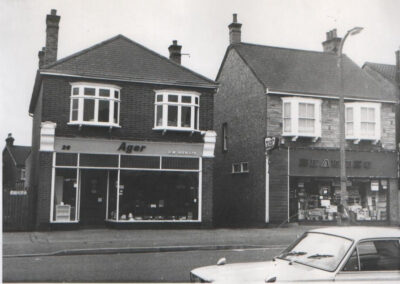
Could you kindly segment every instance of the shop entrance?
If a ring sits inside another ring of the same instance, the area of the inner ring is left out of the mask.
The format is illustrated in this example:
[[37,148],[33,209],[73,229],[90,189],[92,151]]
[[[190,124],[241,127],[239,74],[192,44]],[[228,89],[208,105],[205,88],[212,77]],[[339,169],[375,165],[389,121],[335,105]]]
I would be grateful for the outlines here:
[[107,191],[108,171],[104,170],[81,170],[81,193],[80,220],[82,225],[103,225],[106,217],[106,203]]

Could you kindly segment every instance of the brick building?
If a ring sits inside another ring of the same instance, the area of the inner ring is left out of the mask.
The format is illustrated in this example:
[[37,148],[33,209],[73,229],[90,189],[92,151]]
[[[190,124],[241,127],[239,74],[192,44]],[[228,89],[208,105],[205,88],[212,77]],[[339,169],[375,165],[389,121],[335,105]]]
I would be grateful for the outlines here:
[[181,47],[175,40],[169,48],[170,60],[121,35],[117,36],[57,61],[58,31],[60,18],[53,9],[46,19],[46,47],[39,52],[39,66],[28,112],[33,116],[31,174],[29,182],[37,192],[35,223],[37,228],[66,227],[80,225],[88,226],[110,224],[118,226],[161,226],[178,224],[186,226],[206,226],[212,223],[213,172],[215,134],[213,130],[213,99],[216,83],[180,65]]
[[[323,43],[324,51],[320,52],[258,45],[241,42],[241,25],[234,14],[233,23],[229,24],[230,43],[217,76],[217,81],[220,85],[215,98],[215,128],[217,132],[215,179],[215,219],[220,225],[261,226],[272,223],[279,224],[286,222],[316,222],[326,224],[336,222],[341,197],[340,189],[339,130],[339,98],[341,90],[337,51],[341,40],[334,30],[327,33],[327,40]],[[343,61],[343,85],[346,119],[346,161],[348,208],[358,222],[368,224],[377,223],[399,223],[396,138],[395,134],[396,126],[395,115],[398,98],[395,90],[370,76],[345,55]],[[273,138],[279,141],[276,149],[266,152],[266,138]]]

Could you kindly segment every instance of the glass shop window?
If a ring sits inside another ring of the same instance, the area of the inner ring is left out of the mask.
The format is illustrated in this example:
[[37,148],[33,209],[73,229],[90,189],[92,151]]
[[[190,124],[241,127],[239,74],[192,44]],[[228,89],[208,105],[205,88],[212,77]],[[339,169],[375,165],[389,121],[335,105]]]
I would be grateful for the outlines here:
[[56,172],[54,188],[54,215],[53,221],[60,222],[65,222],[76,221],[77,195],[78,188],[77,179],[77,169],[65,169],[57,168]]
[[[198,220],[198,204],[199,200],[198,191],[198,173],[157,172],[131,171],[121,171],[120,175],[119,204],[119,221],[130,221],[151,220],[155,221],[172,220]],[[110,208],[111,214],[116,214]]]

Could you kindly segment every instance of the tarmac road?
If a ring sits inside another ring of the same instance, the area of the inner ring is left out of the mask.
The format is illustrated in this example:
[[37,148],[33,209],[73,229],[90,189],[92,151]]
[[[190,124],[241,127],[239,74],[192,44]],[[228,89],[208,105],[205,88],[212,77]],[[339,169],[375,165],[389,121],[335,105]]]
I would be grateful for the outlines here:
[[227,250],[217,250],[197,251],[150,253],[129,253],[123,254],[59,256],[24,257],[17,257],[3,258],[3,281],[6,282],[189,282],[189,274],[190,270],[196,267],[215,264],[219,258],[226,257],[228,263],[239,262],[245,262],[269,260],[274,256],[284,249],[285,246],[270,246],[272,247],[262,248]]

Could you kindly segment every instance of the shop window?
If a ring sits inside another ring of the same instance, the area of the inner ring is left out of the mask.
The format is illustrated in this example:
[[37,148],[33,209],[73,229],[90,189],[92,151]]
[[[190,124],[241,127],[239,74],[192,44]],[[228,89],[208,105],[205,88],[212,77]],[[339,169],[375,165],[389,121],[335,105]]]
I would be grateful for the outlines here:
[[248,162],[239,162],[241,163],[236,163],[232,164],[232,172],[233,174],[244,173],[248,173],[249,171],[249,167]]
[[345,103],[346,113],[346,139],[353,140],[355,144],[362,140],[367,140],[374,141],[375,143],[379,141],[381,137],[381,132],[380,113],[381,103],[359,102],[355,102],[351,103]]
[[155,118],[154,129],[165,130],[192,131],[199,130],[199,94],[192,92],[181,92],[164,90],[162,91],[157,91],[155,98]]
[[53,202],[54,206],[53,217],[53,221],[58,222],[67,222],[76,221],[77,219],[76,208],[77,210],[77,193],[78,189],[77,178],[77,169],[67,169],[57,168],[56,170],[54,184],[54,198]]
[[228,150],[228,125],[227,123],[223,123],[222,126],[222,150],[223,152],[227,152]]
[[292,141],[296,141],[298,137],[309,137],[316,141],[321,135],[321,100],[317,99],[304,98],[298,97],[282,97],[282,115],[283,119],[282,134],[284,136],[292,137]]
[[[300,221],[338,221],[342,216],[340,210],[341,198],[340,183],[338,179],[304,178],[293,178],[290,179],[290,216]],[[384,179],[360,179],[350,179],[347,185],[347,203],[346,212],[351,222],[379,221],[383,221],[387,220],[387,203],[388,181]]]
[[71,83],[72,88],[71,95],[70,118],[69,124],[100,126],[118,127],[119,125],[120,88],[112,85],[102,85],[90,83]]
[[[120,174],[119,197],[119,206],[118,221],[155,221],[159,222],[166,221],[199,220],[198,212],[199,194],[198,189],[199,173],[193,173],[162,172],[136,171],[126,171],[122,170]],[[109,208],[109,216],[116,220],[117,215],[116,211]]]

